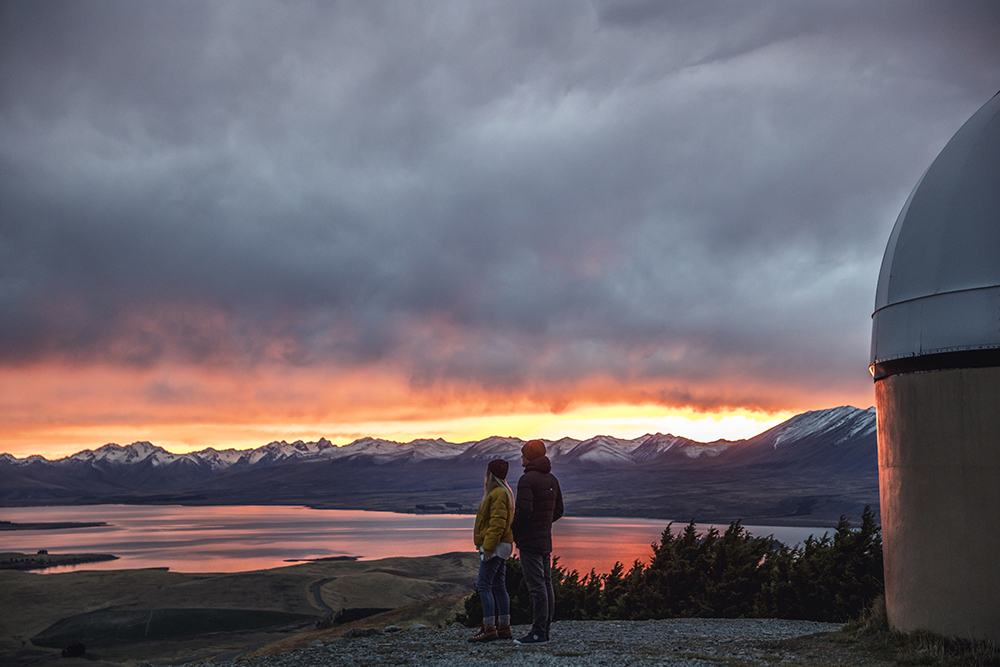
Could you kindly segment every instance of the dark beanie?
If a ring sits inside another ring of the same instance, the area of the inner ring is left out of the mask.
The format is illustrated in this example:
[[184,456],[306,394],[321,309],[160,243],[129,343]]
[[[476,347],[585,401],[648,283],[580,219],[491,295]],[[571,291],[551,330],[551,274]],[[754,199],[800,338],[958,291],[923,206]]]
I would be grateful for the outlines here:
[[534,439],[525,443],[521,450],[522,455],[529,461],[544,456],[546,453],[546,449],[544,443],[540,440]]
[[506,460],[500,459],[493,459],[488,465],[488,469],[498,480],[504,480],[509,470],[509,464]]

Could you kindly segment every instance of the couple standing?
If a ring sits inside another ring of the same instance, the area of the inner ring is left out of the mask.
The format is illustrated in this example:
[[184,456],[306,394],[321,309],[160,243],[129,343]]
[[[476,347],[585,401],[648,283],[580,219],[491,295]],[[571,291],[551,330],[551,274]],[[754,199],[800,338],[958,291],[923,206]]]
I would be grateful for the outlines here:
[[518,546],[524,578],[532,601],[532,625],[530,631],[514,643],[523,644],[542,643],[549,640],[549,629],[553,619],[555,602],[551,573],[551,524],[563,515],[563,500],[557,479],[551,473],[551,466],[542,440],[530,440],[521,448],[521,462],[525,470],[517,484],[516,498],[506,480],[509,464],[503,459],[490,461],[486,474],[484,495],[477,514],[474,530],[474,542],[482,556],[476,586],[483,607],[483,623],[478,633],[469,638],[470,643],[512,638],[510,627],[510,602],[505,582],[506,559],[512,555],[514,543]]

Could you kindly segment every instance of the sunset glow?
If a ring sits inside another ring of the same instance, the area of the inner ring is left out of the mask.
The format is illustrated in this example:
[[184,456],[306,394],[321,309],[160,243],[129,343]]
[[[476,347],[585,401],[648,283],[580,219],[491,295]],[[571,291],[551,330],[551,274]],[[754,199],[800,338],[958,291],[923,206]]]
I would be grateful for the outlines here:
[[795,413],[762,414],[746,413],[700,414],[637,406],[606,406],[599,409],[583,409],[556,416],[544,413],[500,415],[491,417],[397,422],[372,422],[232,424],[228,423],[124,425],[119,424],[53,427],[9,432],[3,436],[7,452],[20,457],[39,453],[51,459],[98,447],[109,442],[126,444],[137,441],[148,441],[176,454],[205,449],[252,449],[277,440],[315,441],[324,438],[340,446],[361,437],[370,436],[401,442],[424,438],[438,438],[457,443],[479,440],[492,435],[508,435],[524,439],[539,438],[554,440],[564,437],[583,439],[602,434],[628,439],[655,432],[669,433],[700,441],[748,438],[783,421]]
[[[58,367],[19,369],[7,373],[0,394],[6,413],[0,437],[5,452],[21,457],[37,453],[53,459],[112,442],[123,444],[145,440],[178,454],[212,447],[250,449],[278,440],[317,440],[324,437],[339,446],[367,436],[405,442],[420,438],[441,438],[453,442],[468,442],[494,435],[555,440],[564,437],[585,439],[599,434],[631,439],[648,433],[669,433],[701,441],[748,438],[795,414],[794,410],[695,409],[616,401],[604,383],[581,383],[576,402],[563,401],[559,410],[552,410],[553,397],[545,400],[506,393],[490,395],[470,387],[458,392],[454,386],[413,388],[389,373],[339,371],[334,383],[309,370],[272,369],[272,374],[207,372],[203,369],[134,371],[62,366]],[[641,400],[642,391],[622,391],[622,397]],[[602,398],[599,402],[585,400],[588,395]],[[59,410],[48,407],[55,397]]]
[[550,439],[671,433],[701,441],[750,437],[801,411],[874,403],[868,366],[874,291],[886,239],[910,189],[950,136],[997,88],[996,12],[980,7],[725,4],[683,9],[670,3],[400,3],[378,9],[363,1],[289,6],[279,3],[91,3],[69,0],[54,11],[47,3],[5,2],[0,20],[0,452],[56,458],[107,444],[145,440],[177,453],[212,448],[256,448],[271,441],[440,438],[457,443],[495,435]]

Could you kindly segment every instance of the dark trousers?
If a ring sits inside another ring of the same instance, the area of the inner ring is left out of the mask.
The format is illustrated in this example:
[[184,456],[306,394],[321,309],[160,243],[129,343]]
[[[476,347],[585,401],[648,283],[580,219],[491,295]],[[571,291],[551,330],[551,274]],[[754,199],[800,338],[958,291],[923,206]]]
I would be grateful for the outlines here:
[[548,638],[550,626],[554,617],[555,599],[551,573],[551,554],[547,553],[527,551],[522,549],[519,553],[525,582],[532,600],[532,632]]

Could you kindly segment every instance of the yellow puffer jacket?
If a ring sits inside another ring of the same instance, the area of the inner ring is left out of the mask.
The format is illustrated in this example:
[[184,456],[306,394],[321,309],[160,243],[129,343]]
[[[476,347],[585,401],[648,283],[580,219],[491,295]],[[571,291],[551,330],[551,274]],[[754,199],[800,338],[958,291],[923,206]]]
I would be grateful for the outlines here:
[[511,529],[511,523],[513,519],[513,508],[506,490],[498,486],[492,490],[480,505],[474,527],[474,542],[476,547],[482,547],[484,553],[493,553],[501,542],[513,542],[513,535]]

